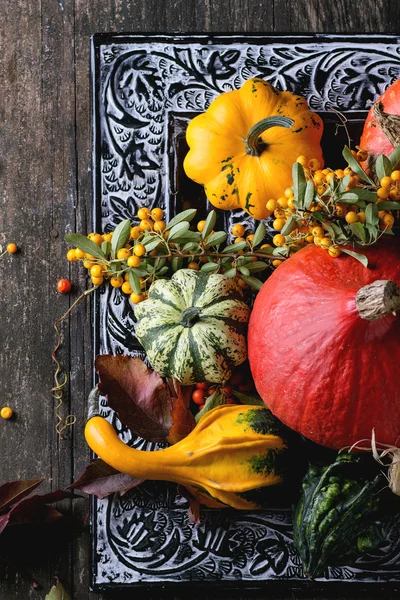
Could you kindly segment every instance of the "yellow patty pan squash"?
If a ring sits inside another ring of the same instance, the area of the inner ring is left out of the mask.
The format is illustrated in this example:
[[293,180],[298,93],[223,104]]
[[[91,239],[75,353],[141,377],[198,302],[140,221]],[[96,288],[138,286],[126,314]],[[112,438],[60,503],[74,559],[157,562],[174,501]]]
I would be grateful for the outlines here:
[[271,215],[266,206],[268,199],[281,197],[285,189],[292,185],[292,166],[299,155],[305,155],[309,158],[316,158],[323,164],[320,142],[323,130],[322,119],[316,114],[309,110],[306,100],[301,96],[285,91],[280,91],[263,79],[255,78],[246,81],[240,89],[224,93],[217,97],[205,112],[195,117],[189,124],[186,135],[189,151],[184,160],[184,170],[189,178],[203,185],[208,199],[215,207],[226,210],[243,209],[258,221]]

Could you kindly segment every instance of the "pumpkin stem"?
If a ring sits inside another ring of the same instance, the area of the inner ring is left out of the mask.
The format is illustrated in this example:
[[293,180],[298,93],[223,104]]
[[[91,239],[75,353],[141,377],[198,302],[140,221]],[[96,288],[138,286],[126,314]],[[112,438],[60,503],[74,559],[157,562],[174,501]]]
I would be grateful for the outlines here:
[[356,305],[361,318],[368,320],[376,320],[384,317],[390,313],[395,315],[400,308],[400,287],[394,281],[388,280],[377,280],[371,284],[363,287],[356,293]]
[[284,127],[289,129],[293,126],[294,122],[292,119],[282,116],[272,116],[263,119],[255,124],[248,133],[246,141],[246,153],[255,156],[260,156],[269,145],[260,138],[261,134],[268,129],[274,127]]
[[182,312],[181,317],[179,324],[183,325],[185,327],[191,327],[199,320],[201,308],[197,307],[188,307]]
[[383,102],[375,102],[373,110],[373,114],[376,121],[378,123],[388,139],[392,146],[397,147],[400,143],[400,115],[391,114],[384,112]]

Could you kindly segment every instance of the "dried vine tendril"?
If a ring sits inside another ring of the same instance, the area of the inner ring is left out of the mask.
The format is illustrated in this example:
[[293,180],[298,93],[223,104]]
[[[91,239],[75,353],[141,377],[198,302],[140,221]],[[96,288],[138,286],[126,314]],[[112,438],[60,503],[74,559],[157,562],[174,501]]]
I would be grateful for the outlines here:
[[55,385],[50,389],[55,400],[59,400],[55,408],[55,414],[57,419],[57,423],[55,429],[60,438],[63,439],[63,433],[66,429],[74,424],[77,420],[75,415],[70,414],[63,418],[60,413],[60,409],[63,403],[64,389],[68,381],[68,375],[57,358],[56,354],[61,345],[61,333],[58,327],[69,315],[76,305],[84,299],[88,295],[94,291],[97,287],[92,287],[84,292],[78,297],[64,314],[60,318],[56,320],[53,326],[56,332],[57,338],[57,342],[51,354],[53,360],[56,364],[56,370],[54,376]]

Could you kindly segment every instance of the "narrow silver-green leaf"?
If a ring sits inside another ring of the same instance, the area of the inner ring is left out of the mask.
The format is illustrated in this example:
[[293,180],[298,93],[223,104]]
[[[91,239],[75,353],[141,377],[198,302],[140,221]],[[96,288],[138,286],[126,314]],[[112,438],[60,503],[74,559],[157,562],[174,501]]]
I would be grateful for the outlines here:
[[370,184],[370,185],[374,185],[374,183],[364,170],[362,168],[358,162],[353,156],[350,149],[346,145],[343,151],[342,155],[349,165],[353,172],[357,174],[362,180]]
[[313,182],[310,179],[306,184],[305,194],[304,199],[303,207],[307,210],[309,209],[313,202],[315,197],[315,190]]
[[139,277],[144,277],[148,275],[148,273],[147,269],[146,269],[138,267],[137,268],[133,268],[131,269],[134,274]]
[[256,262],[252,262],[247,265],[248,270],[253,273],[258,272],[260,272],[268,268],[269,266],[268,264],[262,261],[254,261]]
[[178,244],[182,244],[181,243],[185,244],[191,241],[199,242],[201,238],[201,236],[200,232],[196,232],[188,230],[183,234],[178,237],[175,237],[173,241]]
[[190,224],[190,223],[186,221],[183,221],[175,225],[169,230],[168,241],[172,241],[177,238],[181,237],[189,230]]
[[96,258],[104,260],[106,257],[104,253],[100,247],[91,240],[84,235],[75,233],[70,233],[72,234],[68,234],[63,238],[66,242],[88,254],[95,256]]
[[128,272],[129,282],[130,285],[132,290],[135,294],[140,294],[141,290],[140,280],[139,279],[132,269],[131,268]]
[[233,396],[237,398],[242,404],[248,405],[265,406],[265,404],[259,395],[250,395],[244,394],[235,390],[233,390]]
[[341,247],[342,252],[343,252],[349,255],[359,261],[363,266],[368,267],[368,260],[366,256],[360,253],[359,253],[349,250],[346,248]]
[[161,242],[159,238],[155,237],[152,240],[145,244],[144,244],[146,251],[146,253],[149,253],[160,245]]
[[392,152],[389,156],[390,164],[391,162],[392,171],[399,167],[400,159],[400,146],[399,144]]
[[156,273],[157,277],[161,277],[161,276],[166,274],[169,270],[170,269],[166,266],[164,266],[156,270]]
[[292,168],[292,175],[294,184],[293,188],[294,192],[294,198],[297,205],[300,209],[304,207],[304,203],[305,195],[307,184],[305,177],[304,170],[303,166],[299,163],[295,162]]
[[245,276],[250,276],[250,272],[248,268],[244,266],[239,266],[238,269],[241,274]]
[[106,256],[110,255],[111,251],[111,242],[107,241],[103,241],[105,242],[102,242],[101,248],[103,252],[105,255]]
[[204,245],[207,248],[215,246],[218,246],[226,241],[227,236],[226,232],[220,231],[219,231],[209,236]]
[[362,223],[357,222],[357,223],[350,224],[350,228],[354,236],[358,238],[361,241],[365,243],[367,240],[367,234],[365,229]]
[[379,155],[375,163],[375,169],[377,176],[379,180],[386,176],[390,176],[392,169],[391,160],[390,162],[389,158],[384,155]]
[[129,219],[127,219],[120,222],[115,229],[113,236],[111,240],[111,256],[113,259],[116,258],[117,252],[126,245],[130,237],[131,223]]
[[173,272],[175,272],[182,268],[183,264],[183,258],[181,257],[174,256],[171,263],[172,268]]
[[187,222],[191,222],[195,216],[197,212],[197,209],[188,209],[179,213],[167,224],[166,229],[168,231],[169,231],[176,225],[180,223],[185,221]]
[[337,190],[339,194],[345,192],[346,189],[350,181],[351,176],[349,175],[347,175],[341,179]]
[[237,270],[236,268],[232,268],[224,272],[224,275],[227,277],[232,278],[236,276]]
[[200,271],[208,273],[215,272],[218,270],[219,270],[219,264],[217,263],[212,262],[208,262],[204,264],[203,264]]
[[297,228],[298,224],[297,218],[294,216],[290,216],[287,220],[283,227],[281,231],[281,234],[285,236],[290,234],[293,230]]
[[381,201],[377,206],[379,210],[400,210],[400,204],[399,202],[389,201]]
[[245,241],[241,242],[240,242],[226,246],[222,251],[222,253],[236,254],[237,253],[242,250],[243,250],[248,247],[247,243]]
[[200,252],[201,250],[199,244],[196,242],[190,241],[183,246],[182,249],[183,252],[188,252],[192,251],[196,253]]
[[264,223],[260,222],[254,234],[254,237],[252,241],[252,246],[255,247],[262,243],[265,237],[266,233],[266,227]]
[[217,217],[216,212],[217,211],[212,210],[208,215],[202,232],[201,235],[203,240],[205,240],[211,233],[215,226]]
[[256,278],[251,276],[247,276],[243,275],[242,277],[243,281],[248,284],[251,289],[258,291],[260,290],[263,284],[260,280]]

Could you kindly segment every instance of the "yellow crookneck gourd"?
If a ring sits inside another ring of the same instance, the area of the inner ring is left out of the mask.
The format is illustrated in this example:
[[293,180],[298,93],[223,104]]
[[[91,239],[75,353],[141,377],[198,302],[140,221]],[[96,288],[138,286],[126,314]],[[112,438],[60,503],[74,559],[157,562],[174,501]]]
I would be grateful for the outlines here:
[[112,425],[100,416],[92,416],[86,424],[85,437],[90,448],[103,460],[118,471],[141,479],[164,480],[182,484],[203,504],[209,507],[232,507],[238,509],[255,509],[261,507],[270,487],[283,482],[283,475],[287,466],[287,444],[279,433],[282,427],[266,408],[257,406],[225,405],[211,410],[204,415],[190,434],[174,445],[155,452],[141,451],[128,446],[121,441]]
[[256,78],[246,81],[240,89],[224,93],[217,97],[205,112],[195,117],[188,125],[186,137],[190,149],[184,160],[184,169],[189,178],[203,185],[208,199],[215,207],[226,210],[242,209],[258,220],[267,218],[270,214],[265,202],[282,196],[285,189],[292,185],[292,166],[299,155],[317,159],[323,164],[320,142],[323,130],[322,119],[315,113],[310,111],[305,98],[287,91],[280,91],[264,80]]

